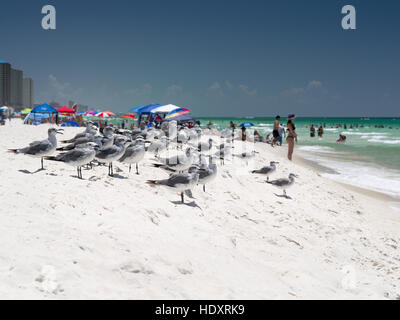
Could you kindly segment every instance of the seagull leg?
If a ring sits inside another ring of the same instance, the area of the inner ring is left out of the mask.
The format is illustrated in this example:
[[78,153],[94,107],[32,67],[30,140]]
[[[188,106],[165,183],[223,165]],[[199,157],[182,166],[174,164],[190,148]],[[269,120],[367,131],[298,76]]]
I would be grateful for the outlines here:
[[136,163],[136,174],[139,175],[138,167],[138,163]]
[[207,186],[203,185],[203,192],[206,192],[206,187]]
[[80,178],[79,165],[77,168],[77,172],[78,180]]
[[44,170],[43,156],[41,159],[41,169]]
[[129,173],[131,173],[131,163],[129,166]]
[[184,203],[184,194],[185,193],[181,192],[181,199],[183,205]]

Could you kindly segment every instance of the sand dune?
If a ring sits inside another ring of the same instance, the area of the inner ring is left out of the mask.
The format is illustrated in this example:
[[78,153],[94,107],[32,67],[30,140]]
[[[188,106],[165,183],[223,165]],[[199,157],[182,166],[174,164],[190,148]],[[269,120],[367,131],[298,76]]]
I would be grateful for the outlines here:
[[[180,204],[180,196],[166,190],[145,184],[145,180],[167,178],[167,173],[151,167],[152,157],[148,155],[141,167],[141,175],[129,174],[127,166],[119,163],[114,166],[117,175],[113,178],[107,176],[107,167],[96,167],[92,170],[83,170],[84,181],[76,178],[76,170],[61,163],[45,162],[45,171],[34,172],[40,167],[40,160],[5,152],[8,148],[23,147],[33,140],[46,138],[47,126],[25,126],[15,121],[0,128],[0,284],[0,298],[93,299],[364,299],[400,299],[400,215],[380,198],[358,193],[320,176],[317,172],[295,160],[293,164],[285,159],[284,148],[272,148],[264,144],[256,144],[257,156],[252,164],[236,158],[219,167],[218,178],[203,191],[200,185],[193,192],[195,199],[188,199],[185,205]],[[252,168],[268,164],[272,159],[281,162],[273,178],[284,177],[293,172],[299,175],[295,185],[287,191],[292,200],[279,197],[283,192],[265,183],[265,177],[249,174]],[[82,129],[67,128],[64,138],[70,138]]]

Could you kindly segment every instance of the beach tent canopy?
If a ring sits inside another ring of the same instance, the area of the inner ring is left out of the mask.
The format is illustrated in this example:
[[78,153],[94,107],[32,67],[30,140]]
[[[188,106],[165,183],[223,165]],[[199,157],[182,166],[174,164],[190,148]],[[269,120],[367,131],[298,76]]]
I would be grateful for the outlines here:
[[154,108],[151,112],[154,113],[169,113],[175,110],[180,109],[181,109],[180,107],[170,104],[166,105],[165,105]]
[[8,107],[6,106],[2,106],[4,107],[0,107],[0,110],[8,110]]
[[138,106],[129,110],[129,113],[139,113],[140,109],[147,107],[145,106],[141,105],[143,106]]
[[197,121],[191,117],[187,115],[179,115],[179,116],[172,118],[165,119],[161,122],[167,122],[171,121],[184,122]]
[[142,114],[148,114],[153,113],[153,111],[157,108],[163,106],[160,104],[151,104],[145,107],[140,109],[139,113]]
[[65,106],[62,107],[57,109],[57,110],[59,113],[70,114],[74,114],[75,112],[76,111],[72,109]]
[[58,111],[52,107],[46,104],[44,104],[35,108],[30,112],[33,113],[58,113]]

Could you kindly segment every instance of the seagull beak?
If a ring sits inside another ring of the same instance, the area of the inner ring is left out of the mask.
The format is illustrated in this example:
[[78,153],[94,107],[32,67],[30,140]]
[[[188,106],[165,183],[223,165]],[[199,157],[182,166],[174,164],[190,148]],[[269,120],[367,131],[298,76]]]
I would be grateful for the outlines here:
[[56,133],[59,134],[63,134],[64,129],[57,129]]

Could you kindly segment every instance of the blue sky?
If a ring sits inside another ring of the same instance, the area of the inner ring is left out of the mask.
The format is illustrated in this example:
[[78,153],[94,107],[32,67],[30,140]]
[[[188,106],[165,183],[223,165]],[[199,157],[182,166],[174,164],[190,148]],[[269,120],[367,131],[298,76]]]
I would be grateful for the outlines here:
[[[225,116],[268,116],[290,113],[307,116],[399,116],[400,86],[399,1],[343,1],[327,0],[257,1],[193,0],[145,1],[126,0],[104,1],[69,1],[3,0],[0,15],[0,60],[9,61],[14,67],[24,70],[24,75],[34,77],[36,102],[58,101],[65,105],[69,99],[100,109],[111,109],[122,112],[138,105],[160,102],[192,107],[196,115]],[[57,12],[57,30],[47,32],[41,28],[41,7],[47,4],[55,5]],[[357,30],[345,31],[341,28],[341,8],[348,3],[357,8]]]

